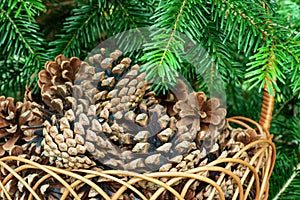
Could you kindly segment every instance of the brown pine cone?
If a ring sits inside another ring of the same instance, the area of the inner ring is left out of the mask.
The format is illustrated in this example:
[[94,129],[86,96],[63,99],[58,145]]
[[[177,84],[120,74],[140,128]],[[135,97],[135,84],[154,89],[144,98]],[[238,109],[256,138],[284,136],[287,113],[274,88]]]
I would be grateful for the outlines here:
[[29,127],[34,127],[42,123],[42,120],[36,111],[35,107],[37,106],[35,104],[27,101],[23,103],[21,102],[17,102],[15,103],[13,98],[1,96],[0,99],[0,156],[4,156],[6,151],[9,154],[15,144],[21,145],[22,143],[21,139],[28,141],[32,139],[33,135],[33,130],[27,128]]
[[218,130],[222,129],[225,125],[226,109],[224,108],[220,108],[221,104],[218,99],[214,98],[207,100],[206,95],[202,92],[193,92],[188,94],[185,98],[181,99],[176,103],[174,107],[174,111],[179,114],[180,119],[177,124],[178,127],[182,124],[190,127],[190,132],[199,131],[203,122],[206,126],[212,125],[210,126],[217,126]]
[[72,86],[75,80],[75,75],[78,71],[82,61],[75,57],[68,59],[64,55],[60,55],[55,58],[55,61],[48,61],[45,65],[46,69],[39,72],[38,77],[38,84],[41,90],[41,94],[43,103],[48,107],[50,111],[53,111],[61,113],[64,108],[65,98],[72,95]]

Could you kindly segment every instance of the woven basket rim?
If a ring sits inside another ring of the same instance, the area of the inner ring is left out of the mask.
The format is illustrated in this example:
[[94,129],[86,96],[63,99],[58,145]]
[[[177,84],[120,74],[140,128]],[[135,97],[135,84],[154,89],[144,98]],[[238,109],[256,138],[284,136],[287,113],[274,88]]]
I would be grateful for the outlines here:
[[[195,168],[185,172],[166,172],[138,173],[120,170],[99,170],[99,171],[80,169],[74,170],[68,170],[46,165],[42,165],[32,161],[23,158],[11,156],[0,158],[0,165],[7,169],[11,173],[4,178],[4,179],[0,184],[0,191],[3,190],[5,195],[9,195],[4,186],[12,177],[18,178],[30,192],[29,200],[33,198],[40,199],[35,191],[43,181],[53,176],[58,181],[67,188],[60,199],[65,199],[70,193],[76,200],[81,198],[75,192],[74,188],[81,183],[88,184],[106,199],[118,199],[122,193],[128,189],[132,190],[136,194],[143,200],[147,199],[143,194],[133,187],[133,184],[141,180],[147,180],[160,186],[151,198],[153,200],[160,196],[166,189],[179,199],[183,199],[188,190],[189,186],[196,180],[203,181],[213,186],[213,189],[208,199],[212,200],[216,191],[220,193],[220,199],[225,199],[220,184],[226,174],[232,177],[237,181],[238,187],[240,189],[235,190],[234,197],[233,199],[239,199],[241,200],[249,194],[251,187],[249,186],[255,182],[256,194],[255,199],[260,199],[264,195],[266,200],[268,195],[268,181],[275,163],[276,150],[270,134],[264,130],[260,124],[253,120],[242,116],[236,116],[227,119],[229,123],[235,123],[245,128],[251,128],[251,124],[255,126],[259,134],[265,135],[265,139],[257,140],[247,145],[231,158],[223,158],[215,160],[205,166]],[[123,185],[111,198],[96,184],[89,180],[94,177],[100,177],[110,179]],[[34,169],[39,169],[45,171],[47,174],[43,177],[31,188],[22,177],[18,176],[18,172],[29,168]],[[245,165],[248,169],[244,175],[246,178],[249,172],[253,173],[250,185],[244,190],[242,184],[237,176],[230,170],[229,171],[230,166],[237,163]],[[263,174],[261,185],[260,180],[256,170],[252,165],[257,159],[260,164],[262,161],[262,155],[266,153],[273,156],[269,156],[265,167],[268,173]],[[255,145],[262,145],[262,147],[249,163],[238,158],[241,154]],[[218,180],[215,182],[206,177],[199,175],[200,172],[205,171],[212,171],[210,170],[222,172]],[[188,181],[180,193],[171,187],[176,181],[189,178]],[[25,164],[14,170],[8,166],[4,161],[16,160]],[[78,179],[70,185],[64,179],[58,176],[62,174]],[[120,176],[127,176],[132,177],[129,181],[125,182],[117,178]],[[166,184],[158,179],[160,177],[172,177]],[[216,166],[221,163],[228,163],[225,168]],[[78,173],[86,174],[82,176]]]

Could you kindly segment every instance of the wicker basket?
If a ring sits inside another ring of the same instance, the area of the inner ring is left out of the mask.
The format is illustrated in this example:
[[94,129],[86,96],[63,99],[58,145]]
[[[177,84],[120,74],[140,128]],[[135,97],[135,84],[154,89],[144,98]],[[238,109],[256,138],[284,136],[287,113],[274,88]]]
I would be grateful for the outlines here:
[[[82,198],[74,191],[77,186],[86,184],[93,188],[99,194],[105,199],[119,199],[124,192],[130,190],[134,195],[140,199],[148,199],[145,194],[136,188],[137,182],[146,181],[151,182],[157,186],[157,190],[153,192],[151,199],[156,199],[167,190],[176,199],[184,199],[191,185],[196,181],[212,186],[210,191],[206,198],[209,199],[216,199],[216,195],[223,200],[225,196],[220,185],[225,178],[231,177],[235,184],[232,199],[250,199],[250,193],[254,191],[255,193],[253,198],[259,200],[268,198],[269,180],[275,161],[276,152],[275,151],[275,146],[272,141],[272,136],[269,132],[270,125],[274,103],[274,97],[270,95],[265,91],[264,94],[260,120],[259,123],[244,117],[236,117],[228,118],[229,123],[238,125],[242,128],[255,128],[265,139],[252,142],[247,145],[231,158],[222,158],[214,161],[205,166],[196,168],[185,172],[158,172],[143,174],[128,171],[112,170],[101,171],[87,170],[82,169],[70,171],[36,163],[22,158],[9,156],[0,159],[1,168],[5,168],[9,173],[4,177],[0,183],[0,189],[8,199],[14,199],[9,193],[5,185],[14,177],[31,193],[28,199],[41,199],[40,185],[46,180],[51,178],[57,182],[60,182],[65,188],[60,199],[65,199],[70,198],[78,200]],[[23,179],[21,175],[23,170],[29,169],[34,169],[45,174],[42,178],[30,186],[27,181]],[[111,181],[110,184],[120,185],[120,187],[116,190],[112,196],[106,193],[99,185],[94,182],[95,178],[100,178]],[[256,151],[251,160],[247,162],[240,158],[243,152],[257,145],[261,148]],[[231,171],[231,167],[238,164],[246,166],[246,170],[241,179]],[[201,174],[208,171],[221,172],[216,182]],[[6,162],[13,160],[25,163],[16,169],[11,168]],[[184,179],[185,184],[179,189],[173,189],[179,181]],[[73,178],[72,184],[68,184],[65,177]],[[161,178],[168,178],[168,181],[163,182]],[[219,167],[222,162],[225,167]],[[247,185],[245,188],[245,180],[247,180]],[[126,181],[123,177],[127,177]]]

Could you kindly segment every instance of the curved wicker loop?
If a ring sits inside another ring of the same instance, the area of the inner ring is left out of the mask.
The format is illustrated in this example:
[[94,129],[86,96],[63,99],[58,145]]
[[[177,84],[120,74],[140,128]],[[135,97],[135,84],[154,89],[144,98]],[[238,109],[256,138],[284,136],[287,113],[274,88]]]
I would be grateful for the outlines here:
[[[179,199],[183,199],[177,191],[165,183],[157,179],[151,177],[146,174],[140,174],[132,172],[115,170],[106,170],[108,171],[103,171],[103,173],[115,175],[127,176],[132,177],[136,177],[128,181],[129,184],[133,184],[138,182],[142,180],[145,180],[156,184],[157,185],[162,187],[166,189],[172,193],[173,195]],[[126,186],[122,186],[120,190],[123,188],[126,190]],[[122,191],[121,195],[123,193]],[[115,199],[114,197],[113,199]]]
[[[264,156],[261,156],[262,153],[264,153],[265,149],[269,148],[265,146],[266,147],[261,148],[253,157],[249,163],[251,166],[254,165],[255,161],[257,161],[258,158],[258,161],[255,168],[256,171],[255,171],[254,175],[257,174],[257,178],[258,176],[257,172],[258,173],[260,166],[261,168],[261,163]],[[243,184],[246,179],[248,174],[249,174],[250,170],[248,169],[247,169],[243,176],[241,180],[241,181]],[[250,191],[250,189],[254,180],[254,176],[252,176],[251,178],[253,181],[249,183],[247,188],[246,190]],[[259,196],[261,191],[264,191],[262,190],[256,190],[256,199]],[[233,197],[233,199],[238,195],[237,191],[236,191]],[[260,180],[256,180],[254,181],[258,181]]]
[[[245,127],[246,128],[245,124],[239,120],[241,120],[246,121],[253,124],[254,125],[256,125],[257,129],[258,129],[260,134],[263,134],[267,136],[268,141],[269,145],[271,145],[272,148],[268,151],[270,151],[269,154],[271,155],[271,159],[270,162],[272,162],[267,164],[270,166],[270,173],[268,173],[268,178],[266,179],[269,179],[273,170],[275,164],[276,156],[276,149],[275,145],[272,141],[273,137],[274,136],[270,134],[269,131],[263,131],[261,125],[253,120],[252,120],[248,118],[239,116],[235,116],[235,117],[228,118],[229,123],[230,122],[233,122]],[[256,144],[256,140],[255,142],[250,143],[252,144]]]
[[[110,200],[110,197],[97,185],[90,180],[86,179],[83,177],[75,173],[71,172],[70,171],[50,166],[42,165],[41,165],[30,160],[14,156],[8,156],[0,159],[0,165],[4,164],[7,165],[2,161],[13,160],[20,161],[29,164],[38,168],[39,169],[44,171],[49,174],[55,178],[69,190],[74,197],[75,199],[80,200],[80,198],[78,195],[72,188],[64,179],[59,176],[59,174],[63,174],[80,180],[91,186],[93,188],[107,200]],[[14,176],[18,178],[20,176],[13,170],[9,166],[7,170],[11,172]],[[23,183],[24,180],[20,177],[23,180],[19,180]],[[30,188],[30,193],[32,189]],[[35,194],[34,190],[32,192]],[[25,184],[27,184],[26,181]]]
[[[256,180],[256,191],[260,191],[261,189],[259,183],[259,178],[257,173],[256,172],[255,168],[248,163],[240,159],[234,158],[224,158],[216,160],[214,162],[210,163],[209,167],[210,166],[215,165],[222,163],[228,163],[226,167],[229,165],[231,166],[235,163],[243,164],[244,165],[248,167],[253,173],[254,177]],[[209,198],[210,199],[212,199],[214,195],[215,190],[213,190]],[[219,178],[220,183],[219,184],[221,183],[224,177],[224,176],[220,177]],[[242,184],[244,183],[240,180],[240,181]],[[234,199],[238,198],[237,197],[233,198]]]
[[[256,171],[255,170],[250,164],[253,162],[248,163],[242,160],[238,159],[226,158],[228,159],[220,159],[213,162],[208,165],[208,166],[200,168],[193,169],[194,173],[197,171],[199,172],[200,171],[210,170],[217,171],[217,169],[215,168],[209,168],[212,167],[214,165],[216,165],[222,162],[229,162],[231,163],[235,161],[235,162],[244,164],[245,165],[253,172],[254,172]],[[169,174],[171,173],[162,173],[156,172],[158,173],[147,174],[147,176],[156,177],[163,177],[161,176],[168,177],[173,176],[177,177],[177,176],[193,178],[193,179],[190,180],[198,179],[192,175],[189,175],[187,176],[188,173],[180,173],[182,174],[175,173]],[[131,173],[125,172],[123,173],[116,170],[117,171],[102,171],[106,174],[125,175],[129,175],[129,174],[133,175],[135,173]],[[89,173],[97,174],[98,175],[102,173],[98,172],[94,172],[89,170],[76,170],[79,171]],[[257,183],[259,182],[258,179],[258,175],[255,173],[254,174]],[[24,166],[18,168],[18,172],[26,168],[26,167],[22,167]],[[220,168],[219,170],[226,173],[224,168]],[[249,145],[248,148],[249,148],[254,145]],[[241,184],[239,187],[241,190],[242,192]],[[86,175],[87,178],[95,177],[93,176],[87,177]],[[228,170],[230,175],[232,172]],[[259,191],[258,187],[256,191]],[[182,197],[183,197],[183,195],[179,195]],[[262,152],[263,152],[263,150],[259,151]],[[33,165],[32,168],[35,168]],[[139,175],[140,177],[143,175]],[[245,150],[247,148],[246,146]],[[240,154],[240,153],[241,152],[237,153]],[[187,188],[187,186],[184,187]],[[257,143],[260,141],[256,142]]]
[[[19,167],[14,170],[14,172],[18,173],[23,170],[30,169],[32,169],[37,168],[30,165],[23,165]],[[5,185],[10,179],[14,177],[14,175],[15,174],[11,173],[9,174],[3,179],[2,184]]]
[[[204,167],[200,167],[189,171],[190,172],[179,172],[173,173],[163,172],[157,172],[143,175],[125,171],[112,170],[99,172],[88,170],[75,170],[78,172],[83,172],[87,174],[84,178],[89,179],[95,177],[95,175],[99,175],[106,178],[111,178],[108,176],[104,176],[108,174],[120,176],[125,175],[123,176],[128,176],[139,177],[136,179],[143,179],[147,176],[146,180],[150,180],[151,181],[150,177],[154,178],[163,177],[179,177],[190,178],[190,180],[199,180],[201,181],[210,180],[205,177],[201,178],[198,173],[202,171],[208,171],[210,170],[215,171],[219,171],[223,173],[232,176],[236,180],[238,180],[237,176],[235,175],[229,170],[219,167],[213,167],[221,162],[230,163],[239,163],[247,166],[251,170],[249,171],[255,172],[255,170],[251,164],[239,159],[233,158],[226,158],[224,159],[220,159],[215,161]],[[225,199],[223,192],[218,184],[211,180],[209,181],[219,193],[221,199]],[[29,167],[34,168],[38,168],[38,166],[23,166],[16,169],[15,173],[19,172]],[[184,196],[188,187],[189,186],[185,186],[181,194],[179,199],[183,199]],[[258,174],[254,173],[257,185],[257,191],[259,191],[259,181]],[[239,190],[243,192],[243,189],[240,181],[237,181]],[[151,198],[156,199],[162,192],[157,191],[156,195]],[[50,167],[48,168],[58,173],[56,168]],[[19,161],[18,157],[11,157],[10,161],[14,159]],[[50,177],[50,173],[49,175],[43,177],[43,181],[44,180]],[[170,189],[167,187],[161,187],[159,190]],[[178,180],[173,181],[173,178],[166,184],[169,185],[171,180],[172,181],[174,183]],[[42,182],[42,180],[33,187],[36,189],[37,185]],[[243,194],[242,192],[239,199],[243,199]],[[63,174],[70,175],[70,173],[63,172]],[[123,187],[128,187],[128,185],[123,184]],[[116,196],[111,199],[117,199],[118,197]],[[71,189],[75,187],[72,183]],[[29,165],[33,163],[27,162]],[[129,180],[127,184],[131,184]],[[65,198],[60,198],[63,199]]]
[[[37,181],[37,182],[33,187],[34,190],[37,190],[38,186],[46,180],[52,176],[50,174],[46,174],[46,175],[42,177],[42,178]],[[33,196],[32,198],[32,194],[30,194],[28,198],[28,200],[32,200]]]
[[[251,119],[244,117],[240,116],[236,116],[234,117],[228,118],[228,122],[236,123],[237,124],[247,129],[252,127],[248,125],[249,124],[242,122],[245,121],[251,124],[255,125],[260,135],[265,135],[267,139],[268,140],[258,140],[251,143],[246,146],[237,153],[233,158],[237,158],[238,157],[244,152],[254,146],[257,145],[265,143],[268,145],[266,149],[265,147],[263,152],[263,150],[259,151],[262,153],[264,152],[267,160],[265,168],[263,172],[266,172],[263,174],[261,187],[264,188],[260,191],[259,198],[257,199],[262,199],[262,197],[265,191],[265,199],[267,199],[268,193],[268,181],[271,175],[271,173],[274,167],[276,156],[276,148],[273,142],[272,141],[272,135],[269,134],[269,132],[263,130],[263,129],[260,124]],[[250,187],[253,184],[254,178],[253,176],[246,191],[245,196],[249,195]],[[225,175],[223,174],[222,173],[218,181],[219,185],[223,179]],[[228,164],[225,168],[227,169],[231,167],[232,163],[228,163]],[[233,199],[236,199],[237,194],[236,193]],[[213,162],[207,165],[210,165],[215,162],[214,160],[214,162]],[[259,154],[254,155],[257,157],[258,155]]]
[[[225,200],[225,197],[223,192],[221,188],[217,183],[210,179],[206,177],[201,176],[197,174],[191,174],[184,172],[173,172],[171,173],[161,174],[160,178],[161,177],[175,177],[180,176],[186,178],[190,178],[205,182],[211,185],[213,185],[216,190],[218,190],[220,197],[221,200]],[[157,199],[164,190],[164,188],[159,188],[154,194],[151,200],[153,200]],[[221,169],[215,168],[214,168],[215,171],[219,171]],[[212,170],[214,170],[213,169],[209,169]],[[222,168],[221,170],[223,170]],[[184,197],[183,195],[182,197]],[[163,176],[164,175],[166,176]]]
[[237,124],[247,129],[252,129],[250,125],[249,125],[242,121],[245,121],[253,125],[255,125],[258,130],[261,135],[265,134],[265,133],[260,125],[260,124],[253,120],[242,116],[235,116],[233,117],[227,118],[227,119],[228,122],[232,122]]
[[[106,174],[95,171],[87,170],[78,170],[78,172],[83,172],[87,174],[89,174],[85,177],[89,179],[99,176],[117,182],[125,186],[130,189],[134,192],[140,197],[145,200],[147,200],[147,198],[139,191],[130,184],[113,176]],[[77,186],[77,185],[81,183],[80,180],[78,180],[71,185],[73,188]],[[64,199],[63,197],[67,197],[67,196],[69,192],[67,191],[65,191],[62,197],[62,199]],[[116,196],[116,195],[117,194],[113,195]]]
[[[196,174],[194,174],[183,172],[156,172],[154,173],[147,174],[141,175],[140,173],[137,177],[139,178],[134,178],[129,180],[128,182],[129,184],[133,184],[138,182],[142,180],[147,180],[145,181],[151,180],[150,177],[156,178],[155,181],[158,178],[163,177],[180,177],[196,179],[200,181],[202,181],[212,185],[220,192],[220,198],[225,200],[225,198],[219,185],[218,185],[213,181],[210,179],[206,177],[200,176]],[[165,185],[168,185],[168,187],[160,187],[153,195],[150,200],[152,200],[157,199],[162,192],[166,189],[174,194],[172,191],[174,189],[170,190],[171,187],[169,186],[170,182],[169,182]],[[126,190],[126,186],[122,186],[118,192],[120,192],[115,194],[116,196],[111,199],[115,199],[114,200],[119,198],[119,193],[120,195]],[[119,174],[119,170],[113,170],[115,171],[110,171],[110,174]],[[128,173],[125,171],[120,171],[122,175],[126,175],[126,177]],[[177,197],[177,194],[176,197],[179,199],[183,199],[184,197],[180,195]],[[156,183],[158,183],[163,185],[166,184],[160,181]],[[176,182],[172,182],[173,185]]]
[[[221,167],[213,166],[209,167],[203,167],[208,169],[206,170],[209,171],[216,171],[223,172],[225,174],[230,176],[237,182],[238,186],[238,190],[240,194],[239,199],[242,200],[244,199],[244,194],[242,185],[240,181],[239,180],[238,176],[233,173],[232,171],[225,169]],[[185,185],[183,189],[182,190],[182,196],[185,196],[185,194],[190,186],[193,182],[195,180],[191,179],[185,184]]]

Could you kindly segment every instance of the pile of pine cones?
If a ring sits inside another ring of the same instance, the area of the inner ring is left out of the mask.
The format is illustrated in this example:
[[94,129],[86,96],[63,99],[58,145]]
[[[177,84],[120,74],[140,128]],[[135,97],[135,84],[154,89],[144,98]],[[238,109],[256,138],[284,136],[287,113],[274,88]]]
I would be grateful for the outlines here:
[[[109,54],[105,49],[101,49],[98,54],[91,55],[86,62],[74,57],[68,59],[62,55],[57,56],[54,61],[48,61],[45,65],[45,69],[38,73],[38,85],[40,89],[40,95],[35,96],[28,90],[25,95],[24,102],[16,102],[11,98],[0,97],[0,156],[18,156],[32,160],[38,163],[69,169],[114,169],[127,170],[141,173],[158,171],[163,172],[183,172],[200,166],[204,166],[219,158],[231,157],[246,145],[260,137],[254,130],[231,129],[226,120],[226,109],[222,108],[220,101],[215,98],[208,99],[203,92],[189,92],[185,83],[179,80],[175,89],[176,95],[171,92],[166,95],[158,95],[151,91],[151,83],[146,80],[146,73],[141,71],[138,65],[131,65],[131,58],[122,58],[122,52],[116,50]],[[39,195],[45,199],[59,199],[64,189],[63,185],[57,183],[52,179],[48,179],[39,187]],[[185,199],[206,199],[213,188],[196,181],[189,190]],[[12,179],[4,187],[17,199],[26,199],[30,193],[24,187],[17,179]],[[82,199],[101,199],[100,195],[85,185],[76,189]],[[32,187],[44,174],[31,169],[22,175]],[[229,200],[232,196],[236,187],[233,180],[228,178],[221,186]],[[141,182],[136,186],[149,197],[158,187],[148,182]],[[111,195],[121,186],[102,180],[98,180],[101,187]],[[235,165],[233,171],[237,176],[242,177],[247,167]],[[202,174],[216,181],[220,174],[216,172]],[[241,155],[245,161],[249,161],[255,149]],[[129,191],[123,195],[123,199],[131,199],[135,196]],[[169,193],[165,192],[159,199],[174,199]],[[0,177],[2,181],[8,173],[5,169],[1,168]],[[19,167],[20,163],[10,161],[9,166]],[[174,188],[181,189],[184,180]],[[73,179],[65,177],[65,180],[71,183]],[[5,198],[2,190],[0,197]]]

